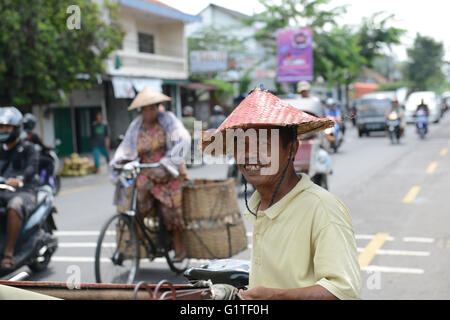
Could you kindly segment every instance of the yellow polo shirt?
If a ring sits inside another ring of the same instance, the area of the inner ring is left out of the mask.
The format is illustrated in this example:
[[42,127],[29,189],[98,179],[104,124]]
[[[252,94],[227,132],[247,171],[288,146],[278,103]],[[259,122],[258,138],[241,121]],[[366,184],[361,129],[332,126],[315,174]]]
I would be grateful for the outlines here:
[[[306,287],[314,285],[321,285],[339,299],[361,299],[361,278],[353,227],[349,212],[343,203],[326,190],[313,183],[307,175],[302,174],[302,178],[296,186],[280,200],[266,210],[257,212],[257,218],[247,211],[246,216],[253,224],[253,244],[250,273],[249,287],[262,286],[270,288],[288,289]],[[248,204],[250,209],[255,213],[260,201],[260,194],[256,191],[250,199]]]

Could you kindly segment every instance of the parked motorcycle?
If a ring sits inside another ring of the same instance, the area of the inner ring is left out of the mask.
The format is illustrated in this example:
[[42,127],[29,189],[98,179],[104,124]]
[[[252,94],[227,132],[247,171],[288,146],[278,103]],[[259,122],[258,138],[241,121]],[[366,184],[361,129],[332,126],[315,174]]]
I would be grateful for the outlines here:
[[428,119],[425,111],[423,110],[418,110],[415,116],[415,120],[417,131],[421,139],[424,139],[426,134],[428,130]]
[[386,126],[388,134],[388,136],[390,139],[392,144],[399,144],[400,142],[400,119],[397,114],[396,112],[391,112],[388,116],[387,120],[386,121]]
[[[57,238],[52,235],[53,231],[56,227],[53,217],[56,210],[53,204],[54,198],[52,187],[45,185],[38,188],[36,207],[31,215],[23,226],[16,243],[14,253],[14,265],[12,269],[4,270],[0,268],[0,277],[8,274],[26,265],[34,272],[39,272],[46,269],[50,261],[53,254],[56,250],[58,245]],[[6,241],[6,203],[0,203],[0,253],[3,252]],[[4,183],[5,179],[0,177],[0,192],[15,192],[16,189]]]

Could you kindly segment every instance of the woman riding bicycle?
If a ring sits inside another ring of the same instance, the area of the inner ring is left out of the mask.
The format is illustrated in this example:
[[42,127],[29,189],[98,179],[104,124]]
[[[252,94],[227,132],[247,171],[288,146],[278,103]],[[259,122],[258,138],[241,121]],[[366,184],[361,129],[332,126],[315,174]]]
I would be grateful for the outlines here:
[[[190,136],[180,120],[179,121],[171,111],[164,111],[162,104],[171,100],[172,98],[146,87],[134,99],[128,110],[140,109],[140,114],[129,126],[123,140],[117,149],[113,158],[110,163],[111,169],[117,164],[137,159],[142,163],[161,163],[159,167],[142,169],[137,181],[138,196],[137,201],[137,207],[141,218],[151,215],[153,206],[158,206],[162,215],[166,229],[172,232],[175,253],[174,262],[181,262],[186,256],[186,252],[183,247],[181,235],[184,225],[182,214],[182,186],[187,177],[187,172],[184,160],[185,155],[190,149]],[[112,169],[113,175],[113,181],[117,184],[114,204],[118,205],[121,199],[125,198],[126,191],[117,182],[117,176]]]

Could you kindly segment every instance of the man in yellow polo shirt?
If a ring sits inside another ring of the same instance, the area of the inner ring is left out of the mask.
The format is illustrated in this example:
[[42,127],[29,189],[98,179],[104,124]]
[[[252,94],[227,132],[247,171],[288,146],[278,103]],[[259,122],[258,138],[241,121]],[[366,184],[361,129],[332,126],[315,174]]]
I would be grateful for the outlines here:
[[[279,299],[318,299],[322,298],[355,299],[360,298],[361,285],[359,264],[350,214],[345,206],[335,197],[327,191],[314,184],[307,175],[302,174],[301,178],[289,192],[269,208],[257,211],[257,207],[261,202],[261,196],[257,190],[251,198],[248,205],[251,210],[257,213],[257,218],[247,212],[249,220],[253,222],[253,244],[249,287],[252,289],[241,293],[244,298]],[[267,290],[263,288],[275,288],[279,289]],[[328,290],[329,294],[322,289]]]
[[[266,129],[269,133],[262,138],[261,133],[257,134],[257,148],[250,148],[252,141],[246,140],[244,134],[245,154],[238,155],[238,148],[234,146],[234,153],[240,170],[248,182],[254,185],[257,190],[246,204],[248,218],[253,224],[253,245],[250,270],[249,289],[239,291],[240,298],[248,299],[361,299],[361,279],[356,246],[351,218],[346,206],[329,192],[316,185],[304,174],[297,176],[293,164],[293,159],[299,147],[298,139],[300,135],[322,130],[335,124],[328,120],[307,115],[284,102],[268,92],[257,89],[250,94],[233,112],[214,133],[214,141],[220,141],[221,134],[226,130],[241,128],[246,131]],[[271,152],[260,154],[261,138]],[[274,172],[267,169],[271,167],[279,168]],[[276,133],[279,138],[272,139]]]

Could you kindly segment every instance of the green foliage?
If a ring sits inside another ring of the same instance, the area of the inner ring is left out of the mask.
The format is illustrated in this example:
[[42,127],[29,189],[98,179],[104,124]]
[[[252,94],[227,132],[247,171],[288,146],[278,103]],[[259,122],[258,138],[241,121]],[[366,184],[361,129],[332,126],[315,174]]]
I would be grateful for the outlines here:
[[384,83],[379,85],[379,89],[376,91],[394,91],[401,88],[408,88],[410,85],[410,83],[406,81],[393,81],[395,82],[390,82]]
[[[122,40],[122,34],[121,27],[116,23],[118,16],[118,5],[106,2],[105,8],[112,23],[108,24],[100,18],[100,11],[96,3],[88,0],[1,0],[0,8],[0,96],[4,104],[13,104],[19,106],[37,104],[44,104],[61,101],[62,93],[68,94],[73,88],[89,88],[92,84],[97,82],[97,76],[104,72],[104,61],[112,51],[118,48]],[[67,20],[73,14],[65,12],[70,5],[76,5],[80,8],[81,16],[81,28],[70,30],[67,25]]]
[[239,83],[239,95],[245,94],[249,92],[249,87],[252,81],[252,79],[250,76],[250,71],[252,70],[249,70],[243,75],[240,82]]
[[368,18],[364,18],[358,34],[359,40],[359,44],[361,48],[360,54],[365,58],[367,66],[371,68],[376,57],[379,57],[383,55],[382,51],[385,47],[389,48],[393,45],[402,43],[400,42],[401,36],[405,34],[406,30],[401,29],[390,26],[387,25],[394,19],[394,15],[389,15],[383,18],[382,16],[385,12],[377,12]]
[[260,26],[255,35],[255,39],[266,44],[269,54],[276,54],[276,34],[277,30],[286,28],[292,26],[303,26],[312,27],[315,40],[321,34],[325,32],[325,28],[336,25],[335,20],[340,15],[345,12],[346,8],[342,6],[326,10],[321,7],[330,3],[330,0],[282,0],[276,3],[266,0],[260,0],[260,2],[266,8],[263,12],[256,14],[249,18],[246,22],[249,25],[256,23]]
[[217,88],[214,93],[215,94],[215,98],[219,101],[223,100],[226,96],[234,96],[235,92],[233,84],[229,82],[223,80],[217,79],[205,79],[207,80],[203,80],[203,83],[216,86]]
[[293,26],[311,27],[313,31],[314,43],[314,73],[315,77],[321,76],[331,85],[338,83],[351,83],[356,77],[366,60],[360,55],[361,48],[358,42],[358,38],[354,31],[348,26],[338,27],[335,21],[337,17],[346,12],[346,6],[324,9],[323,5],[329,4],[331,0],[283,0],[277,4],[264,0],[259,0],[265,7],[264,11],[251,17],[247,22],[248,24],[257,23],[262,26],[256,33],[255,38],[266,44],[269,55],[277,55],[276,38],[276,31],[282,29]]
[[187,39],[188,47],[189,51],[200,50],[204,50],[225,51],[231,56],[237,53],[245,53],[246,48],[244,43],[245,39],[240,39],[230,34],[230,29],[225,30],[222,28],[211,26],[207,26],[202,28],[201,28],[194,33]]
[[342,83],[343,84],[349,84],[353,82],[359,74],[366,61],[360,54],[361,47],[359,45],[357,36],[350,26],[345,25],[341,27],[335,26],[330,32],[324,33],[316,38],[316,46],[314,50],[315,66],[315,76],[322,76],[330,85]]
[[443,72],[444,60],[444,47],[442,43],[434,40],[433,38],[417,34],[414,43],[413,47],[407,50],[408,58],[409,60],[407,64],[407,75],[413,90],[425,90],[434,89],[439,90],[445,82],[445,77]]

